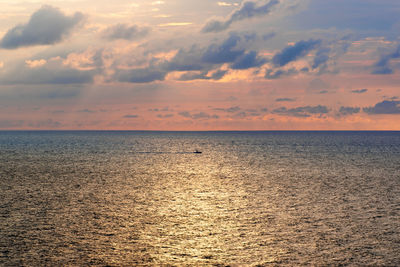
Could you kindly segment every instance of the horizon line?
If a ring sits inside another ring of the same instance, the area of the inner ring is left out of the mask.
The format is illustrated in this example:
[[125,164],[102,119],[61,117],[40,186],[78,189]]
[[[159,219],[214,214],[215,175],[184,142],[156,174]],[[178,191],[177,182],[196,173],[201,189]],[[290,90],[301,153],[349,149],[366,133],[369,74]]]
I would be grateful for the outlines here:
[[124,130],[112,129],[106,130],[108,129],[74,129],[0,129],[0,132],[29,132],[27,131],[34,132],[400,132],[400,130]]

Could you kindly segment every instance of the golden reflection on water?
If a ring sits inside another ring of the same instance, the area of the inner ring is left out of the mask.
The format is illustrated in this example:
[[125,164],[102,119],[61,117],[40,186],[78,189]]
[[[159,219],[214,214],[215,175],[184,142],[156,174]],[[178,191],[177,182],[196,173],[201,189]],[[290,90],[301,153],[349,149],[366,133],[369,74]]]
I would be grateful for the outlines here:
[[[204,154],[196,157],[191,155],[175,166],[172,172],[168,172],[158,179],[152,190],[154,199],[151,205],[151,213],[155,221],[146,225],[142,238],[153,247],[151,256],[155,263],[191,263],[218,264],[237,263],[247,264],[261,259],[271,262],[275,261],[274,254],[282,252],[275,251],[274,247],[266,247],[266,243],[273,243],[273,238],[264,226],[268,223],[268,218],[257,217],[261,215],[255,208],[258,204],[243,185],[244,181],[237,178],[238,167],[217,163],[224,160],[217,160],[209,155]],[[250,184],[246,184],[247,190]]]

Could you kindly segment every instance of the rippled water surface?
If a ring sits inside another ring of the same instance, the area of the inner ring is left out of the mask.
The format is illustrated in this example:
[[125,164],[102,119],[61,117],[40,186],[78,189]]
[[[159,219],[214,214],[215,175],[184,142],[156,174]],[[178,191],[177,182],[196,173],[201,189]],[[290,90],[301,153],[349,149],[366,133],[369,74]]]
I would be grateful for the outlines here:
[[[205,265],[388,265],[400,266],[400,132],[203,132],[197,133],[161,132],[0,132],[0,266],[84,265],[107,266],[182,264]],[[196,148],[204,153],[198,154],[192,153]]]

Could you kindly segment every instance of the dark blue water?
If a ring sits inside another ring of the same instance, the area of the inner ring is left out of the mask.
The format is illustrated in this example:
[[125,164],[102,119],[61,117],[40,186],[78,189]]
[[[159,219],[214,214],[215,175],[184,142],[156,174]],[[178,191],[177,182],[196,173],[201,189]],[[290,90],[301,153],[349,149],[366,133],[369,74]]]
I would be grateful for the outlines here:
[[[400,132],[91,132],[86,131],[28,132],[0,132],[0,266],[70,265],[74,266],[91,265],[101,266],[182,264],[203,265],[393,265],[400,265]],[[197,149],[203,153],[199,154],[191,153]]]

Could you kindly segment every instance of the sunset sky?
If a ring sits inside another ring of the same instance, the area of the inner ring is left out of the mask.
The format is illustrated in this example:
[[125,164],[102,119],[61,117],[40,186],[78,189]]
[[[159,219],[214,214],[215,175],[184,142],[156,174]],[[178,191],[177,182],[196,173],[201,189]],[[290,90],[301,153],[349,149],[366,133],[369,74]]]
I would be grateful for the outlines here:
[[155,1],[121,0],[47,0],[0,0],[0,129],[40,129],[159,130],[400,130],[400,0],[283,0],[249,1],[175,0]]

